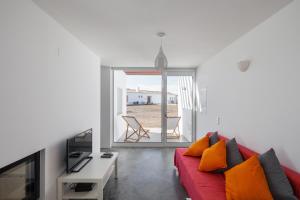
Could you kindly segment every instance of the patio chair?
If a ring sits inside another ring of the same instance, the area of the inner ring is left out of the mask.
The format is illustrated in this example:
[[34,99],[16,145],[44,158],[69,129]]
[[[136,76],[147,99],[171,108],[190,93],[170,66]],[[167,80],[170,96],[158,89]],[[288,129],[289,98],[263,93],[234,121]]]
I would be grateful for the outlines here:
[[[122,117],[127,124],[126,133],[125,137],[124,142],[137,142],[143,137],[150,138],[149,134],[149,130],[144,129],[143,127],[134,116],[122,116]],[[129,132],[129,128],[130,128],[134,131],[131,133]],[[137,138],[133,138],[134,135],[137,135]]]
[[167,139],[179,139],[180,137],[179,124],[179,120],[180,122],[181,117],[167,117],[167,131],[170,130],[171,130],[171,132],[167,132]]

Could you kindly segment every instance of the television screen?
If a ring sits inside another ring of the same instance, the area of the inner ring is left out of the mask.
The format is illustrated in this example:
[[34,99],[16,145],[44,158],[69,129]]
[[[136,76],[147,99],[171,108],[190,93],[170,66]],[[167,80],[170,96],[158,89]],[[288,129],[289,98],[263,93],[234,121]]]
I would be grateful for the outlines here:
[[70,173],[80,162],[88,157],[92,152],[92,129],[89,129],[67,140],[67,160],[66,158],[67,166],[67,173]]

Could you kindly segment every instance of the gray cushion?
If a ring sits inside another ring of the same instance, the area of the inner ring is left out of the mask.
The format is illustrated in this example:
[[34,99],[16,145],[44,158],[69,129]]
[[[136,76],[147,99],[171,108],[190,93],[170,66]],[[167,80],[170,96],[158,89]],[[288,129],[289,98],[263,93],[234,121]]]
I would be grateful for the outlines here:
[[226,146],[226,152],[227,168],[223,169],[219,169],[212,171],[215,173],[223,173],[227,170],[228,170],[236,165],[237,165],[243,162],[243,158],[238,148],[238,145],[235,139],[235,138],[232,139],[227,141]]
[[274,199],[277,200],[297,200],[297,199],[294,195],[293,190],[290,184],[288,179],[285,174],[275,153],[274,149],[270,149],[270,150],[263,154],[259,157],[260,162],[264,170],[265,175],[271,192]]
[[235,139],[236,138],[230,139],[232,140],[227,141],[226,146],[226,153],[227,165],[227,169],[229,169],[243,162],[243,158],[239,150],[238,145]]
[[209,138],[209,145],[212,146],[212,145],[217,143],[219,141],[218,132],[214,132]]

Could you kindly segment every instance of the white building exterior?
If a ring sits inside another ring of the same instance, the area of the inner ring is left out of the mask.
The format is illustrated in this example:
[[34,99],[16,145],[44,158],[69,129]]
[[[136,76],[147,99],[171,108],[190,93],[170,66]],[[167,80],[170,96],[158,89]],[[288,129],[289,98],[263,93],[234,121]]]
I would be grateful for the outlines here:
[[[139,88],[135,89],[127,89],[127,105],[142,104],[160,104],[161,102],[161,92],[159,91],[157,91],[141,90]],[[178,104],[177,95],[172,93],[168,93],[167,98],[168,105],[169,104]]]

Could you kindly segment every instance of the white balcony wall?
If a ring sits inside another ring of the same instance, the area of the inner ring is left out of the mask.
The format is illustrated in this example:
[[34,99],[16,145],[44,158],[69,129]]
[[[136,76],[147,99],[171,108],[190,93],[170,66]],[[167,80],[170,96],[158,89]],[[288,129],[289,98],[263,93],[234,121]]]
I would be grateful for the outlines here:
[[[115,70],[114,73],[114,100],[114,107],[113,116],[114,122],[113,120],[114,126],[114,141],[116,141],[121,137],[124,132],[126,128],[126,124],[122,117],[122,115],[126,115],[127,111],[127,102],[126,98],[127,93],[126,82],[126,75],[123,71],[119,70]],[[121,92],[122,94],[119,93]]]
[[192,93],[193,86],[192,85],[192,77],[190,76],[183,76],[179,78],[178,85],[178,94],[179,92],[178,99],[178,114],[181,118],[179,125],[179,128],[181,133],[188,141],[192,141],[192,126],[193,128],[192,112],[193,108]]

